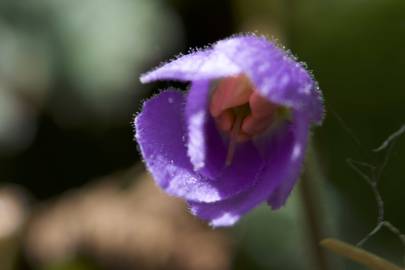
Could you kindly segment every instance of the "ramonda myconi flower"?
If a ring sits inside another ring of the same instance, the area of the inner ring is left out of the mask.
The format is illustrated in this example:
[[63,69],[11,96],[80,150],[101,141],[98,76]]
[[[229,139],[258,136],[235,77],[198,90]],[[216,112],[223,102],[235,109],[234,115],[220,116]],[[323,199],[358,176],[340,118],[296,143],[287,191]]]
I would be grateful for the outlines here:
[[324,112],[321,94],[316,82],[308,71],[288,53],[263,37],[249,34],[234,36],[217,42],[210,47],[177,58],[141,76],[141,82],[145,83],[158,80],[174,80],[190,82],[190,87],[187,93],[172,89],[168,89],[146,101],[141,112],[135,118],[135,131],[140,150],[148,169],[161,189],[169,194],[186,200],[193,214],[209,222],[213,226],[231,226],[245,213],[265,201],[274,209],[281,207],[286,201],[300,174],[308,141],[310,125],[322,123]]

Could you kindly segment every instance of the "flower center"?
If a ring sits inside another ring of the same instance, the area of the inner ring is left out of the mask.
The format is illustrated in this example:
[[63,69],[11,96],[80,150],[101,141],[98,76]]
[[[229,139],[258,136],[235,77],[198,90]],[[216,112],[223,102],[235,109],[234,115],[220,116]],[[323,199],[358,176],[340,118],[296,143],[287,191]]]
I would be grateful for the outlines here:
[[213,91],[209,108],[211,116],[214,118],[218,128],[224,133],[228,135],[230,139],[226,161],[226,166],[229,166],[232,162],[235,150],[236,143],[244,142],[264,132],[267,128],[271,126],[274,121],[274,115],[279,106],[270,102],[259,94],[254,88],[247,77],[243,75],[233,76],[221,80]]

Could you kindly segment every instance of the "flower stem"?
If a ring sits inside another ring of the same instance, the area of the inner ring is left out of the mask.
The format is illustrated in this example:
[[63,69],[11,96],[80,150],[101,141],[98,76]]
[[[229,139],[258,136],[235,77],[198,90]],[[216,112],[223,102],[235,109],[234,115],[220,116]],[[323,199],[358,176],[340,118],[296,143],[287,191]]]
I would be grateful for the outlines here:
[[310,237],[310,245],[313,252],[314,260],[316,264],[316,269],[322,270],[326,270],[330,269],[324,250],[320,248],[319,243],[323,235],[324,235],[319,206],[319,193],[318,195],[320,178],[320,174],[318,171],[318,167],[314,149],[313,150],[312,145],[310,142],[309,147],[308,154],[305,166],[305,170],[300,184],[300,188],[303,211],[306,219]]
[[336,239],[328,238],[321,241],[320,245],[340,255],[350,259],[363,265],[373,270],[405,270],[397,266],[376,255],[366,251],[360,248],[346,243]]

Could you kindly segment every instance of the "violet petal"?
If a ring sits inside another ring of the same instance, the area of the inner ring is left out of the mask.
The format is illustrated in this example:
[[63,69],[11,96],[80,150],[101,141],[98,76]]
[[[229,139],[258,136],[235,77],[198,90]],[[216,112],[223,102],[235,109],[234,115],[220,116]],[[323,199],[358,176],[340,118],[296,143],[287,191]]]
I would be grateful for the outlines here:
[[153,70],[144,74],[140,77],[140,81],[143,83],[159,80],[179,80],[184,81],[203,80],[207,80],[235,75],[241,72],[240,68],[232,63],[233,62],[220,52],[217,52],[210,49],[203,50],[199,50],[189,54],[181,56],[176,59],[164,64]]
[[[211,181],[207,178],[195,172],[187,154],[185,143],[187,135],[183,116],[185,99],[184,94],[179,91],[167,90],[152,98],[145,102],[142,111],[135,119],[136,138],[140,146],[141,153],[146,163],[148,169],[153,176],[157,184],[170,195],[184,198],[188,200],[199,202],[214,202],[223,200],[242,192],[252,186],[258,173],[254,169],[261,165],[258,155],[250,154],[254,158],[250,161],[257,164],[248,163],[239,170],[235,170],[229,169],[215,181]],[[250,151],[255,148],[251,147],[247,150],[241,149],[241,151]],[[241,158],[239,162],[244,161]]]
[[180,57],[153,70],[141,76],[141,83],[150,82],[156,80],[165,80],[169,79],[186,81],[201,80],[212,80],[243,73],[247,75],[260,93],[272,102],[305,112],[310,115],[311,121],[321,124],[324,114],[321,94],[315,81],[309,72],[288,53],[265,38],[250,34],[234,36],[220,41],[214,44],[211,49],[202,50]]
[[[214,203],[201,203],[189,202],[192,213],[205,220],[209,220],[211,225],[215,227],[230,226],[239,220],[240,217],[264,201],[268,199],[274,208],[281,206],[285,201],[288,196],[291,187],[298,177],[300,172],[303,158],[305,154],[305,147],[308,134],[308,121],[300,123],[301,118],[297,117],[294,122],[281,130],[271,138],[268,151],[270,157],[267,162],[267,166],[262,172],[256,185],[248,191],[226,200]],[[302,151],[295,150],[297,145],[303,145]],[[283,183],[286,179],[288,184]]]

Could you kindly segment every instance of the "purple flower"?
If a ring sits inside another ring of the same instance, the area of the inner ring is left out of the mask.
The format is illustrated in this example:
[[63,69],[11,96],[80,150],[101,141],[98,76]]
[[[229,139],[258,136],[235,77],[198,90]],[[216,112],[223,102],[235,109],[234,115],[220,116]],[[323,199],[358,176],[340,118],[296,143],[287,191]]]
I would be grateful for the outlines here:
[[209,222],[213,226],[231,226],[244,214],[265,201],[274,209],[281,207],[285,202],[300,174],[305,154],[311,123],[320,124],[324,116],[322,98],[316,83],[309,72],[290,55],[263,37],[248,34],[235,36],[219,41],[208,48],[182,56],[159,67],[141,76],[141,82],[145,83],[158,80],[176,80],[190,82],[190,88],[187,93],[171,89],[165,90],[144,103],[142,111],[135,119],[136,138],[147,167],[160,187],[169,194],[186,200],[193,214]]

